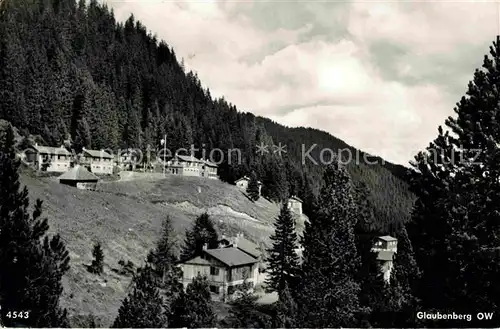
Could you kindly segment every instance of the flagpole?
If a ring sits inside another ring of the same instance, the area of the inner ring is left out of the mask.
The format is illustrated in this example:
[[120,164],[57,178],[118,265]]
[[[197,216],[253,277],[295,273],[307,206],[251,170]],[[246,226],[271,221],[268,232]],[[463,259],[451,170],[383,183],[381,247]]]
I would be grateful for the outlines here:
[[166,160],[165,162],[166,152],[166,133],[164,136],[163,143],[164,147],[163,164],[163,175],[165,178],[165,166]]

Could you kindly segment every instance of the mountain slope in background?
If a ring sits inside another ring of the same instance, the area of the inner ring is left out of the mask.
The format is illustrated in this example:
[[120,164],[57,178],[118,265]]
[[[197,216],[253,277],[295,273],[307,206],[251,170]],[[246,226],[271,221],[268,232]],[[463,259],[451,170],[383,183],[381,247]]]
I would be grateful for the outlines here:
[[[403,167],[387,163],[367,164],[362,153],[327,133],[309,128],[288,128],[267,119],[236,111],[236,107],[222,99],[212,99],[209,89],[204,89],[195,73],[185,71],[171,47],[148,32],[145,26],[131,17],[124,23],[116,22],[112,10],[94,0],[62,1],[3,0],[3,13],[0,17],[0,118],[10,121],[25,136],[33,133],[38,141],[53,145],[60,145],[62,141],[70,141],[75,150],[83,147],[112,149],[130,147],[146,149],[148,145],[155,149],[163,135],[167,135],[167,146],[171,151],[192,145],[207,151],[237,149],[241,151],[241,163],[234,159],[224,158],[219,171],[222,180],[231,182],[254,169],[264,184],[263,194],[271,200],[282,200],[292,193],[306,199],[310,190],[317,192],[324,166],[302,160],[302,144],[307,149],[314,144],[318,145],[311,155],[318,160],[321,148],[331,148],[335,153],[347,146],[362,160],[358,163],[349,163],[348,168],[355,184],[366,184],[377,218],[377,227],[371,229],[387,232],[392,226],[407,220],[413,199],[402,177],[405,171]],[[287,145],[287,154],[282,158],[272,154],[257,155],[254,147],[262,142],[270,145],[281,143]]]

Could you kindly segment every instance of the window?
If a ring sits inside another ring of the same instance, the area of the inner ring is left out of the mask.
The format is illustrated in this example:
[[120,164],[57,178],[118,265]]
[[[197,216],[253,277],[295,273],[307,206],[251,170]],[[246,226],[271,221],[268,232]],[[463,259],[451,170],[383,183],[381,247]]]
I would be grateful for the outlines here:
[[210,288],[210,292],[218,294],[219,292],[219,288],[218,286],[214,286],[212,285],[208,288]]
[[210,267],[210,275],[219,275],[219,268],[215,267]]

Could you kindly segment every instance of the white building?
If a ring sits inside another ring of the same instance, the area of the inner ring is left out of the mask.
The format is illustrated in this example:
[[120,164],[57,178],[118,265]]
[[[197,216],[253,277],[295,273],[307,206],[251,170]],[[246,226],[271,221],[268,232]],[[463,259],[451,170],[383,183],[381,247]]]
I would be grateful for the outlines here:
[[80,155],[80,164],[86,167],[90,171],[95,174],[102,174],[109,175],[113,174],[114,161],[114,157],[110,154],[103,150],[91,150],[83,148],[82,152]]
[[377,259],[381,267],[381,269],[385,281],[389,282],[391,274],[393,267],[394,256],[397,252],[397,239],[393,237],[389,236],[382,236],[377,238],[372,249],[372,251],[377,253]]
[[[235,181],[235,185],[246,192],[250,178],[247,176],[245,176]],[[258,181],[259,191],[259,195],[261,195],[261,191],[262,185],[263,185],[261,181]]]
[[288,203],[287,202],[288,207],[291,211],[300,215],[302,214],[302,205],[303,201],[299,198],[295,196],[291,196],[293,197],[289,198]]
[[182,155],[175,155],[172,159],[166,162],[165,168],[167,173],[176,175],[189,176],[195,176],[208,178],[213,179],[218,179],[217,168],[218,168],[217,164],[210,162],[212,161],[199,159],[191,155],[190,156]]
[[70,168],[71,158],[71,154],[64,146],[58,147],[41,146],[41,145],[36,144],[25,151],[26,161],[34,166],[35,169],[39,171],[54,172],[67,172]]

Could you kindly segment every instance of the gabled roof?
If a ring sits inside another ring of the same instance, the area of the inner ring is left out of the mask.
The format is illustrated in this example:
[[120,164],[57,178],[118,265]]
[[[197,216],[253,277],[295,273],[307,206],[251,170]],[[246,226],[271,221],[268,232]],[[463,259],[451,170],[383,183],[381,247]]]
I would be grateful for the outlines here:
[[210,167],[218,167],[218,165],[214,163],[207,159],[203,160],[204,159],[200,160],[206,165]]
[[191,259],[190,259],[184,262],[184,264],[201,265],[211,265],[210,261],[206,260],[199,256],[196,257]]
[[303,201],[299,198],[295,196],[293,196],[288,199],[290,200],[294,200],[302,203]]
[[63,146],[59,147],[42,146],[37,144],[36,143],[33,147],[34,149],[40,153],[45,154],[64,155],[71,155],[71,153],[65,148]]
[[59,176],[59,180],[82,181],[96,181],[96,182],[100,179],[92,173],[88,171],[85,167],[78,165],[76,165],[76,166],[72,168],[67,172]]
[[[235,181],[235,184],[239,182],[239,181],[243,181],[244,180],[248,181],[251,179],[247,176],[244,176]],[[258,183],[259,185],[263,185],[263,184],[259,179]]]
[[204,250],[207,254],[215,258],[226,265],[232,267],[244,265],[257,263],[257,259],[249,255],[238,248],[230,247],[226,248],[221,248]]
[[394,252],[390,251],[386,251],[382,250],[384,251],[379,251],[377,254],[377,260],[390,261],[392,261],[394,256]]
[[377,238],[388,242],[391,241],[397,241],[397,239],[391,236],[387,236],[389,235],[385,236],[381,236]]
[[255,258],[259,258],[262,254],[259,248],[259,246],[245,238],[240,236],[236,238],[236,244],[237,248],[241,250]]
[[180,155],[178,154],[174,156],[176,157],[176,158],[184,162],[205,163],[202,160],[198,159],[192,155],[187,156],[185,155]]
[[249,181],[250,180],[249,177],[245,176],[242,177],[235,181],[235,183],[239,183],[237,182],[245,180]]
[[113,156],[103,150],[95,150],[83,149],[83,153],[87,154],[92,157],[95,158],[102,158],[113,159]]

